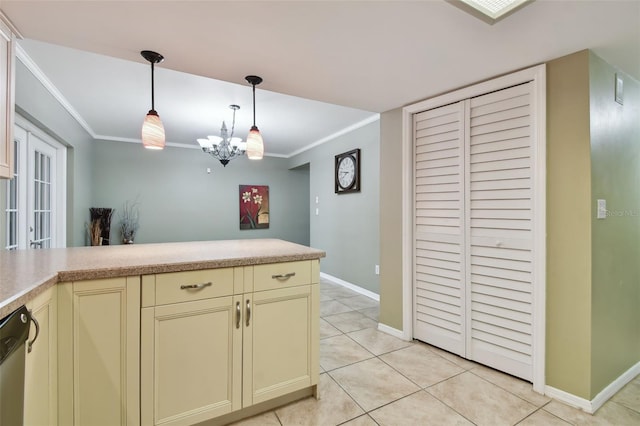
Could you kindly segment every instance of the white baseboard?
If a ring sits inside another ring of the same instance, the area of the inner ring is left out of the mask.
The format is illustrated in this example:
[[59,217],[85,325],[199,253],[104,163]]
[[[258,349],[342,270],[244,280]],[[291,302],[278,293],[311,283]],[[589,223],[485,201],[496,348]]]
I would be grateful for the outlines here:
[[403,331],[401,330],[396,329],[385,324],[379,323],[378,326],[378,330],[385,333],[403,340],[409,341],[412,339],[408,337],[407,337]]
[[321,272],[320,277],[339,285],[340,285],[360,294],[368,297],[379,302],[379,295],[361,287],[338,278],[328,274]]
[[545,386],[545,395],[552,398],[576,408],[580,409],[588,413],[592,414],[592,408],[591,401],[585,399],[572,394],[550,386]]
[[606,402],[627,384],[635,378],[640,372],[640,362],[633,366],[611,383],[604,389],[591,401],[593,412],[594,413]]
[[611,383],[590,401],[569,393],[550,386],[545,386],[545,395],[580,409],[590,414],[594,413],[600,408],[614,395],[637,376],[640,372],[640,362],[633,366]]

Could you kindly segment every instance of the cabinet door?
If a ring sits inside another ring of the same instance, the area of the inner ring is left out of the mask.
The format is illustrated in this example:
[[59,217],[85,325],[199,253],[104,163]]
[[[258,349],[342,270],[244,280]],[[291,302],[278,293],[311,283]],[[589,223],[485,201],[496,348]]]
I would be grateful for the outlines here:
[[141,422],[145,425],[190,425],[225,414],[240,408],[242,326],[240,322],[241,297],[229,296],[146,308],[142,308],[141,377]]
[[318,375],[318,334],[319,296],[318,284],[256,292],[245,296],[243,301],[245,310],[243,342],[243,406],[246,407],[308,387],[317,385]]
[[[40,330],[36,340],[33,344],[31,352],[26,352],[25,372],[24,425],[57,425],[57,334],[57,306],[56,287],[54,286],[43,293],[27,304],[27,308],[31,311],[32,316],[38,321]],[[32,324],[29,335],[29,342],[33,341],[37,331]]]
[[140,420],[139,407],[140,277],[129,277],[59,284],[58,302],[59,372],[59,423],[65,425],[106,425],[138,425]]

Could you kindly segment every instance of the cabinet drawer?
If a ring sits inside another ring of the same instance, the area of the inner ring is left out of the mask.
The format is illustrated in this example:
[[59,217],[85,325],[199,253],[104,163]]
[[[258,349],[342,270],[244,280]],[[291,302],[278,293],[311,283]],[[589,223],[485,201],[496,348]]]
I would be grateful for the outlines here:
[[311,282],[311,261],[299,261],[293,262],[258,265],[254,267],[254,291],[259,291],[310,284]]
[[[209,298],[233,295],[233,284],[234,272],[233,268],[223,268],[219,269],[213,269],[182,272],[166,273],[155,275],[155,305],[159,305],[182,302],[200,300]],[[143,291],[151,291],[143,283]]]

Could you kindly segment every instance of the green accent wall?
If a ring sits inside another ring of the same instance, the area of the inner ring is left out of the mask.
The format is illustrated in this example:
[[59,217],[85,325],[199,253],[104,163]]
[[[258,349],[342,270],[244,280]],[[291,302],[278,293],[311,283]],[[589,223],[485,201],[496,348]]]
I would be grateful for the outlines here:
[[402,109],[396,109],[381,114],[380,133],[380,146],[381,158],[385,159],[380,164],[380,233],[382,244],[380,249],[381,257],[380,296],[380,323],[399,330],[403,330],[403,290],[402,251]]
[[[380,150],[380,130],[379,121],[377,120],[290,158],[290,168],[308,164],[310,171],[309,211],[310,246],[327,251],[327,256],[321,260],[321,271],[379,295],[379,276],[375,274],[375,265],[380,263],[380,219],[379,214],[380,194],[379,190]],[[361,149],[361,192],[336,194],[334,184],[335,168],[335,155],[352,150],[357,148]],[[381,265],[381,275],[385,269]]]
[[[592,357],[590,397],[594,397],[610,383],[640,360],[640,135],[640,83],[610,65],[591,52],[589,56],[591,161],[591,192],[592,278],[592,330],[591,349]],[[624,79],[623,106],[615,101],[615,81],[616,73]],[[597,199],[606,199],[608,214],[605,220],[596,219]]]
[[[120,244],[121,238],[118,227],[120,213],[125,202],[139,200],[140,228],[134,241],[139,243],[258,238],[278,238],[305,245],[309,245],[309,170],[304,168],[289,170],[287,158],[266,157],[260,161],[252,161],[244,157],[233,160],[224,168],[217,160],[197,149],[178,148],[169,146],[161,151],[146,150],[139,144],[118,142],[96,141],[94,149],[93,174],[93,207],[109,207],[117,210],[112,218],[111,235],[112,244]],[[270,224],[268,229],[239,230],[239,185],[269,185]]]
[[589,400],[589,373],[591,362],[591,177],[590,163],[588,51],[581,52],[552,61],[547,64],[547,265],[546,317],[546,379],[547,385]]
[[[640,360],[640,221],[640,119],[640,84],[587,50],[548,62],[547,67],[547,225],[547,384],[590,401]],[[615,102],[615,73],[624,77],[624,106]],[[606,219],[596,219],[598,199],[606,200],[608,212]]]

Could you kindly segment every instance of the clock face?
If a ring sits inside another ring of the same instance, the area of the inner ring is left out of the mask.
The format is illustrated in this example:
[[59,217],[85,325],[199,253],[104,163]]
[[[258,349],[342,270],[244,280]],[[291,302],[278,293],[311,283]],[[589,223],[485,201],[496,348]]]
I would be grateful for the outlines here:
[[353,150],[339,154],[335,156],[335,194],[343,194],[356,192],[360,192],[361,188],[360,157],[360,149],[353,149]]
[[354,158],[350,156],[346,156],[340,160],[338,167],[338,183],[341,188],[346,189],[350,188],[353,184],[355,180],[356,175],[355,171],[355,162]]

